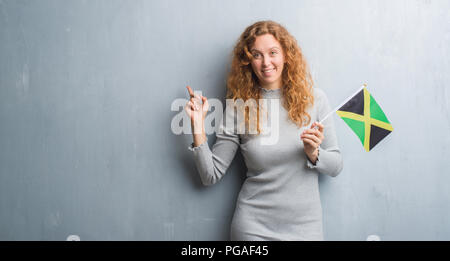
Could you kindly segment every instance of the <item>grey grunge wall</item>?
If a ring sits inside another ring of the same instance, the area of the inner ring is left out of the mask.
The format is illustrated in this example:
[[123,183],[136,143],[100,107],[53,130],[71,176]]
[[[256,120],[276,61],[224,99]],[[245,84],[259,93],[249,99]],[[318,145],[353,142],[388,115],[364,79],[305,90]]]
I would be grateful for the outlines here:
[[[347,0],[291,1],[123,0],[0,0],[0,240],[63,240],[75,238],[83,240],[227,240],[236,198],[247,171],[239,153],[222,181],[211,187],[203,187],[188,147],[192,140],[191,135],[176,134],[171,131],[171,120],[182,111],[170,110],[174,100],[189,97],[184,86],[188,84],[209,98],[224,100],[226,75],[229,69],[231,51],[241,32],[254,21],[270,19],[283,24],[297,39],[309,63],[316,87],[325,91],[333,108],[365,83],[393,125],[394,131],[371,151],[366,153],[357,137],[337,115],[333,115],[345,167],[337,178],[319,177],[326,240],[450,240],[450,135],[450,23],[450,0]],[[216,136],[208,135],[208,143],[213,144]]]

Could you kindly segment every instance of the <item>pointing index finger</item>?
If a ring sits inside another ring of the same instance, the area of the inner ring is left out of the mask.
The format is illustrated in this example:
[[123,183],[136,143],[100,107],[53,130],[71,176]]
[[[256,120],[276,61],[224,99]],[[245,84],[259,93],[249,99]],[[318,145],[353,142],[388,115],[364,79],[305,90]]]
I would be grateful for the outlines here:
[[190,86],[185,87],[188,89],[189,94],[191,98],[194,97],[194,93]]

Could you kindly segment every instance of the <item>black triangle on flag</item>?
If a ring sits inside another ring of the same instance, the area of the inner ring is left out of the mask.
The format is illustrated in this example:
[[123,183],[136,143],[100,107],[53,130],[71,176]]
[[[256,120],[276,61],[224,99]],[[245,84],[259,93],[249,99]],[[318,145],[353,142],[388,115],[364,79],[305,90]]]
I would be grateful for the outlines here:
[[352,112],[360,115],[364,115],[364,90],[362,90],[359,92],[352,98],[342,106],[339,110],[342,111]]
[[371,125],[370,136],[369,150],[370,150],[376,145],[384,138],[389,134],[391,133],[391,131],[378,127],[374,125]]

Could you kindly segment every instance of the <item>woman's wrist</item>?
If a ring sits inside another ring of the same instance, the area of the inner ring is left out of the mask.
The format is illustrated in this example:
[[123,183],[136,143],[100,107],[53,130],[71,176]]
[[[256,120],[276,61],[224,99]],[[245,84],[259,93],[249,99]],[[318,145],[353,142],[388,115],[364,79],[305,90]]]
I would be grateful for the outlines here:
[[309,159],[311,162],[312,163],[315,165],[317,162],[319,153],[319,149],[318,148],[314,150],[315,151],[310,154],[312,155],[307,155]]
[[192,130],[194,147],[196,147],[202,144],[206,141],[206,136],[204,127],[204,123],[203,119],[200,121],[191,121]]
[[197,121],[191,120],[191,126],[193,134],[200,134],[204,133],[204,119],[200,119],[202,120],[195,120]]
[[199,146],[205,142],[206,142],[206,137],[205,133],[201,133],[203,134],[194,134],[193,137],[193,143],[194,147],[198,147]]

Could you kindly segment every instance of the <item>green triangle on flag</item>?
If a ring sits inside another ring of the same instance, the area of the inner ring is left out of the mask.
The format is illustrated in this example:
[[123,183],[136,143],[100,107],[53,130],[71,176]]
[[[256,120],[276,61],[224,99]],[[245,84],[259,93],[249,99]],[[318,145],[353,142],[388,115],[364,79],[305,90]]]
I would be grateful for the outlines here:
[[378,104],[375,100],[371,94],[370,96],[370,114],[372,118],[388,123],[390,123],[389,122],[386,116]]
[[348,118],[344,118],[346,117],[342,118],[347,124],[355,133],[358,137],[363,145],[364,145],[364,134],[365,136],[364,128],[364,124],[363,122]]

